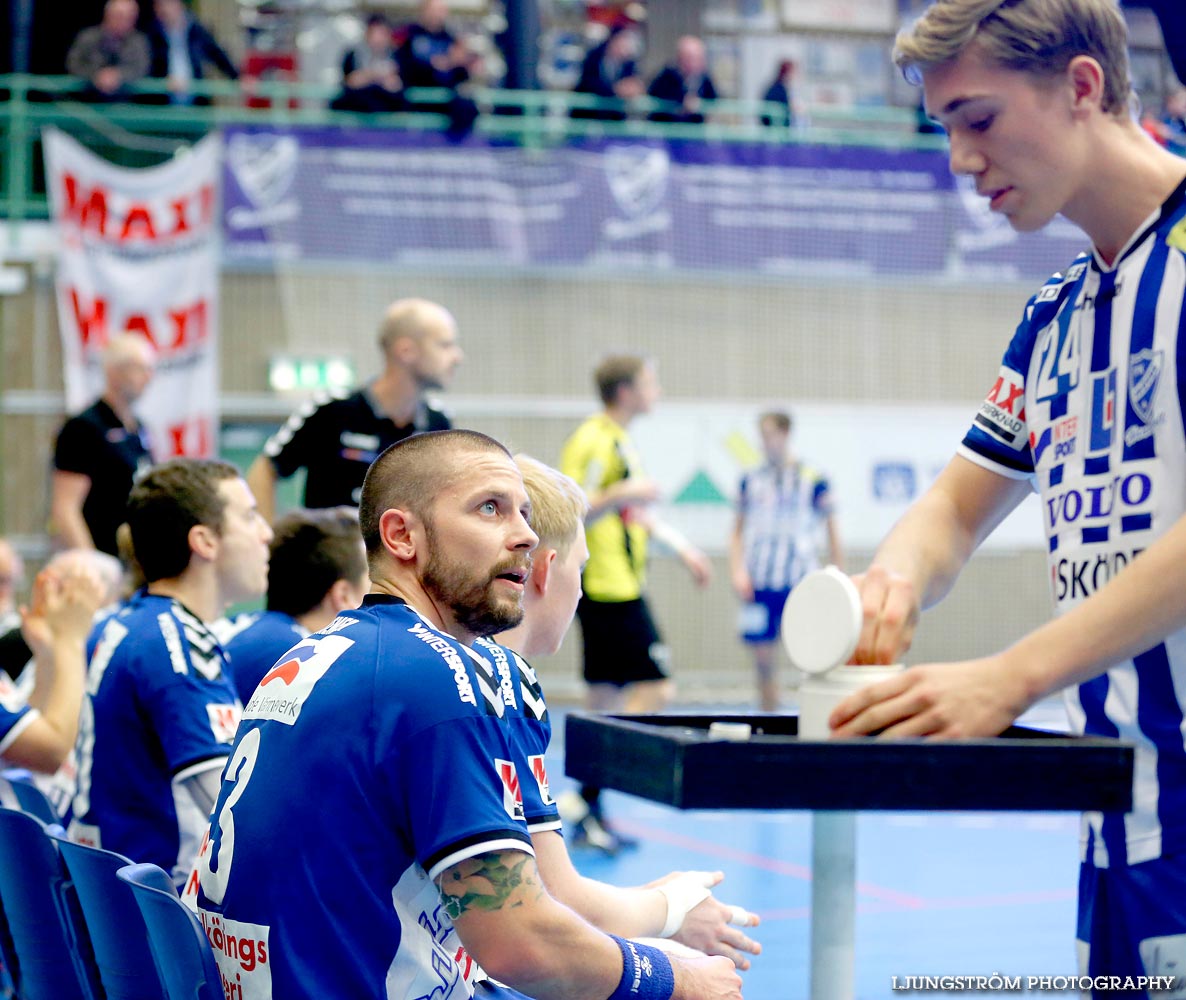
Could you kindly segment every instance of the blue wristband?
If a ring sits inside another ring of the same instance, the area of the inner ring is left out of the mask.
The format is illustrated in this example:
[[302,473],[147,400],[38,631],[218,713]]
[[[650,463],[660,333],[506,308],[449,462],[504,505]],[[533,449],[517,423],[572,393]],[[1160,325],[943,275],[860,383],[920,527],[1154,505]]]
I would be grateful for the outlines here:
[[675,981],[672,965],[667,955],[659,949],[621,938],[615,935],[609,935],[618,945],[623,957],[623,975],[617,987],[607,1000],[670,1000],[674,991]]

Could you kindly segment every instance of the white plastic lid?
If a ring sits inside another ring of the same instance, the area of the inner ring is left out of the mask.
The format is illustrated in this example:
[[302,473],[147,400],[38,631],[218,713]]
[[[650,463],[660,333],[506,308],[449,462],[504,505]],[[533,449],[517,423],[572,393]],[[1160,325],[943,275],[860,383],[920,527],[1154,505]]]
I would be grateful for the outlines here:
[[781,639],[792,663],[807,674],[822,674],[848,661],[855,649],[860,636],[862,621],[861,600],[856,586],[849,577],[832,565],[809,574],[794,587],[784,607],[781,624]]

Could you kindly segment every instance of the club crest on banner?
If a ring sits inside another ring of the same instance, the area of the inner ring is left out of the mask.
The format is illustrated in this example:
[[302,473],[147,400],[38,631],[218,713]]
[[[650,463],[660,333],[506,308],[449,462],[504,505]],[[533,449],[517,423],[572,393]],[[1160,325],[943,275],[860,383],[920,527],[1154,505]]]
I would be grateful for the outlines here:
[[252,207],[236,205],[227,213],[227,224],[233,228],[249,228],[296,219],[300,213],[300,206],[292,191],[300,160],[300,147],[296,138],[290,135],[258,134],[240,134],[232,135],[227,147],[227,163],[232,177]]
[[649,215],[659,209],[666,196],[670,171],[670,159],[666,150],[643,146],[610,146],[604,151],[603,162],[607,182],[616,203],[623,213],[632,218]]

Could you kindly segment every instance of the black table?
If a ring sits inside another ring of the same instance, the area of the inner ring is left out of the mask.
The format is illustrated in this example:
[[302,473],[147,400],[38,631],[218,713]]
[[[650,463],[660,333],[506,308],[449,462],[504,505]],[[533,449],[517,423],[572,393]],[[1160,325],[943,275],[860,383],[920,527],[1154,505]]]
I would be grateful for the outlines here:
[[[855,813],[862,810],[1129,811],[1132,803],[1133,747],[1120,741],[1012,727],[996,738],[950,741],[853,739],[821,741],[799,740],[797,715],[755,713],[722,715],[667,714],[642,716],[571,713],[566,722],[566,774],[580,782],[624,792],[681,809],[799,809],[813,811],[811,957],[812,1000],[842,1000],[853,996],[853,938],[855,923]],[[710,737],[708,729],[713,722],[747,723],[753,735],[736,741]]]

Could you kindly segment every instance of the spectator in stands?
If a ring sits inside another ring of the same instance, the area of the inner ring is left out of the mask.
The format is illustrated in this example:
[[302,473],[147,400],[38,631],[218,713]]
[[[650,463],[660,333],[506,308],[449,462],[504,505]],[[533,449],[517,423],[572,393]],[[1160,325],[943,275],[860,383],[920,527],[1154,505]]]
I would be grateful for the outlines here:
[[79,782],[73,805],[72,839],[117,851],[137,861],[154,863],[182,878],[192,867],[241,711],[224,651],[209,627],[232,603],[258,598],[266,589],[268,549],[272,531],[260,516],[249,489],[234,467],[219,461],[179,459],[153,467],[132,489],[126,510],[135,556],[148,583],[90,638],[88,700],[77,744]]
[[506,676],[518,695],[506,701],[505,718],[517,743],[517,765],[536,778],[520,782],[526,819],[541,876],[549,892],[601,930],[630,937],[666,937],[706,953],[727,956],[742,970],[750,967],[746,954],[758,954],[761,946],[730,925],[756,926],[758,917],[714,899],[711,888],[724,878],[721,872],[674,872],[641,888],[619,888],[578,874],[564,844],[557,805],[550,796],[543,757],[550,741],[551,725],[539,680],[523,660],[556,653],[571,623],[581,592],[581,569],[588,555],[583,525],[589,501],[574,480],[524,454],[514,456],[531,504],[531,525],[539,539],[523,589],[523,621],[496,639],[511,654],[500,658],[494,646],[479,642],[479,651],[492,655],[495,661],[511,660]]
[[96,574],[82,562],[45,568],[35,579],[30,606],[21,612],[22,635],[36,662],[36,678],[27,700],[17,697],[11,681],[5,676],[0,684],[0,757],[6,763],[49,774],[57,770],[71,751],[77,734],[85,680],[85,643],[93,616],[103,601],[104,589]]
[[390,445],[420,431],[449,428],[448,417],[427,405],[423,396],[428,390],[445,388],[464,355],[459,345],[455,320],[445,308],[424,299],[399,299],[388,307],[377,339],[386,364],[380,376],[347,397],[323,398],[295,413],[267,443],[246,476],[267,520],[275,518],[275,485],[278,478],[290,476],[302,466],[307,471],[303,505],[308,508],[358,505],[363,480],[370,463]]
[[338,507],[321,510],[296,510],[278,519],[270,548],[266,610],[239,616],[224,636],[233,680],[242,702],[246,704],[260,682],[280,656],[300,640],[330,624],[341,611],[359,607],[369,588],[368,568],[356,508]]
[[397,60],[392,26],[388,18],[381,14],[372,14],[367,20],[363,42],[345,53],[342,64],[343,92],[330,103],[333,109],[366,112],[396,112],[404,109],[403,85]]
[[580,77],[575,87],[575,92],[603,98],[607,104],[614,103],[621,107],[587,108],[573,108],[572,118],[618,121],[627,119],[624,103],[645,93],[645,84],[638,72],[637,61],[641,46],[638,30],[631,24],[618,24],[611,29],[607,38],[588,52],[583,63]]
[[793,60],[787,59],[780,62],[775,78],[763,93],[762,100],[768,104],[778,105],[778,109],[770,108],[764,109],[761,118],[762,125],[769,127],[790,128],[795,122],[794,100],[792,83],[796,70],[796,65]]
[[456,93],[457,88],[468,80],[479,59],[463,41],[456,38],[446,25],[449,11],[445,0],[423,0],[416,20],[407,27],[405,39],[397,51],[400,76],[406,88],[443,88],[453,92],[446,101],[409,99],[413,110],[446,114],[450,120],[449,132],[456,137],[464,136],[471,130],[478,113],[477,107],[472,100]]
[[153,0],[154,17],[147,31],[151,55],[149,75],[154,78],[168,80],[169,95],[152,95],[158,102],[205,105],[210,103],[210,98],[192,93],[192,83],[204,80],[211,65],[229,80],[239,80],[239,73],[234,63],[209,30],[193,17],[182,0]]
[[64,423],[56,441],[51,489],[51,525],[56,542],[64,548],[94,548],[118,556],[116,529],[124,519],[124,506],[135,477],[146,469],[152,462],[147,436],[132,408],[152,381],[156,356],[150,344],[139,334],[127,332],[112,338],[102,354],[105,382],[103,394],[91,407]]
[[144,78],[150,69],[150,56],[148,40],[136,27],[139,10],[136,0],[106,0],[100,24],[82,30],[75,39],[67,55],[66,66],[69,73],[89,82],[83,93],[84,99],[100,102],[129,100],[132,96],[128,86]]
[[453,89],[468,80],[475,56],[462,41],[458,40],[446,26],[449,10],[445,0],[424,0],[420,8],[418,19],[407,27],[405,39],[398,52],[401,76],[408,87],[441,87]]
[[707,57],[704,43],[699,37],[682,36],[677,43],[675,64],[667,66],[657,75],[648,89],[649,96],[674,106],[653,112],[650,116],[653,121],[704,123],[701,101],[717,99],[717,91],[707,69]]

